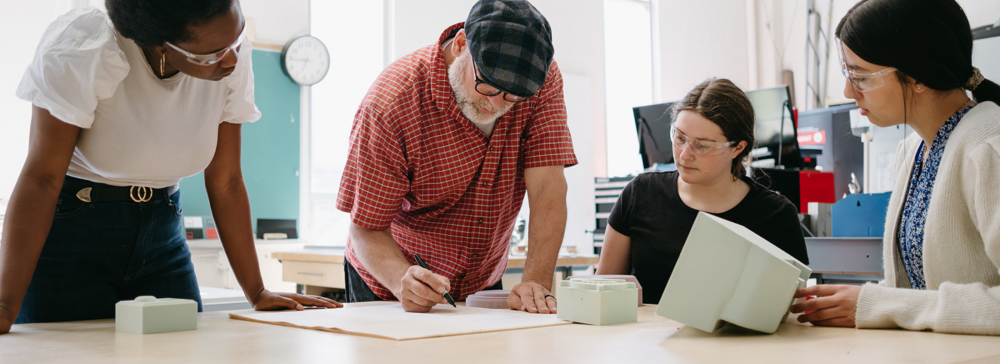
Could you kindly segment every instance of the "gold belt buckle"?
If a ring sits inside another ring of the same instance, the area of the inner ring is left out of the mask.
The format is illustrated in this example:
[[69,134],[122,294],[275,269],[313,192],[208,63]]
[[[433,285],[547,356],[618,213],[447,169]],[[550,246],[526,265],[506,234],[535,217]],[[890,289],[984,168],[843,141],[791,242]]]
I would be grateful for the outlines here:
[[91,196],[92,188],[93,187],[87,187],[80,190],[76,193],[76,197],[80,200],[84,202],[92,202]]
[[153,190],[149,187],[137,186],[130,186],[130,198],[135,202],[146,202],[150,201],[153,194]]

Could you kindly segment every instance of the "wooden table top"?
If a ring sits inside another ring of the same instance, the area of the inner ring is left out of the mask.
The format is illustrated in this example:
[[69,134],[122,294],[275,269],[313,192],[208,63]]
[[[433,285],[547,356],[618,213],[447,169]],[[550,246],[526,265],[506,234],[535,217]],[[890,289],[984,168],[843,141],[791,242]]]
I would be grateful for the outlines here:
[[230,319],[227,312],[199,313],[198,330],[146,335],[116,332],[113,320],[15,325],[11,333],[0,336],[0,363],[111,363],[115,362],[216,363],[504,363],[815,363],[1000,363],[1000,337],[943,334],[897,330],[866,330],[813,327],[790,320],[771,335],[761,334],[733,326],[727,326],[713,333],[706,333],[654,314],[656,305],[640,306],[638,323],[603,326],[577,324],[407,341],[397,341],[264,324]]

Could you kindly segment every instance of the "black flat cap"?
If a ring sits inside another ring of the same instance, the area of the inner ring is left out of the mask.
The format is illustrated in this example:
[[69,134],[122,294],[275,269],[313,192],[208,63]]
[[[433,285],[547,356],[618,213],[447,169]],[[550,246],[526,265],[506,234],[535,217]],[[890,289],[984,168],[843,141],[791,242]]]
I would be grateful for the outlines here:
[[465,23],[466,36],[472,59],[478,68],[480,77],[488,84],[500,90],[519,97],[531,97],[542,87],[553,58],[554,49],[552,45],[551,28],[543,15],[526,0],[480,0],[473,7]]

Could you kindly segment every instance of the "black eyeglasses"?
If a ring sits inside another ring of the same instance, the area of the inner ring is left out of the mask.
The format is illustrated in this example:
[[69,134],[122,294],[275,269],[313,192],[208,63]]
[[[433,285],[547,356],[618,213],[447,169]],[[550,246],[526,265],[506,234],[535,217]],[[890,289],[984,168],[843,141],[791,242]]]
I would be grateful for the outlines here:
[[479,93],[485,96],[491,97],[499,95],[503,92],[503,100],[514,103],[524,100],[525,98],[508,94],[508,93],[500,91],[479,78],[477,68],[474,61],[473,63],[472,61],[475,80],[475,90]]

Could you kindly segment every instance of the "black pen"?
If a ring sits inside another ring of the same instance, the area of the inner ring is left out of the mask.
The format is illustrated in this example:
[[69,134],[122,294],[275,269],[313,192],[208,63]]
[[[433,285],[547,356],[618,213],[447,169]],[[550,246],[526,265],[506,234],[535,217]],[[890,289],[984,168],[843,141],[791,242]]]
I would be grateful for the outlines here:
[[[443,294],[443,296],[452,306],[457,308],[455,301],[452,297],[448,292],[447,289]],[[425,269],[430,270],[430,269],[426,263],[416,254],[414,254],[414,257],[417,262],[421,267]]]

